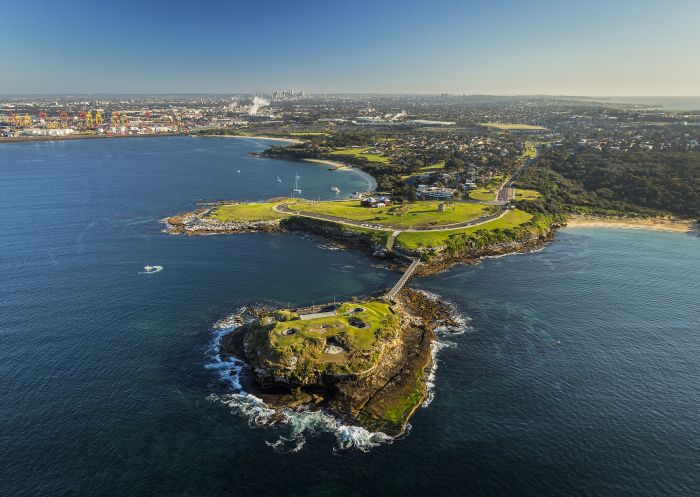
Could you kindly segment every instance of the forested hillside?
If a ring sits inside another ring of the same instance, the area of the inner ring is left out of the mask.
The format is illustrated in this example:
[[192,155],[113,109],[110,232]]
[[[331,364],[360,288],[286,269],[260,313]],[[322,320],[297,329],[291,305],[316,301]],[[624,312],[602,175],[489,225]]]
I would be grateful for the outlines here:
[[563,148],[546,150],[538,161],[525,172],[518,183],[521,188],[535,189],[543,193],[543,201],[550,211],[558,212],[565,211],[588,212],[603,214],[618,214],[623,213],[645,215],[668,213],[681,217],[700,218],[700,152],[652,152],[584,151],[573,155]]

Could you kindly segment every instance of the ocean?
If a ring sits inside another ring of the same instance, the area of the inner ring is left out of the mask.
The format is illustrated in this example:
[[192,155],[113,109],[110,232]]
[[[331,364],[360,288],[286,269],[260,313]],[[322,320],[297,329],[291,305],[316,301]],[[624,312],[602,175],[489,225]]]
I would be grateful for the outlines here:
[[[248,304],[299,305],[365,294],[391,286],[398,276],[354,251],[333,250],[313,238],[295,234],[250,234],[231,236],[185,237],[162,234],[159,218],[196,207],[196,202],[229,199],[257,200],[288,194],[297,173],[304,196],[333,199],[332,185],[344,194],[367,188],[367,178],[350,171],[330,171],[323,165],[249,157],[271,143],[252,139],[173,137],[0,144],[0,496],[68,496],[163,495],[174,496],[381,495],[560,496],[564,495],[697,496],[700,470],[700,327],[700,238],[690,235],[622,230],[567,229],[540,252],[485,260],[477,266],[459,266],[436,276],[413,279],[410,285],[449,300],[466,324],[462,333],[442,337],[432,401],[413,416],[409,432],[394,440],[345,427],[319,416],[296,417],[293,426],[261,429],[255,421],[265,410],[233,396],[212,355],[218,332],[213,325]],[[158,274],[139,274],[145,264],[164,266]]]

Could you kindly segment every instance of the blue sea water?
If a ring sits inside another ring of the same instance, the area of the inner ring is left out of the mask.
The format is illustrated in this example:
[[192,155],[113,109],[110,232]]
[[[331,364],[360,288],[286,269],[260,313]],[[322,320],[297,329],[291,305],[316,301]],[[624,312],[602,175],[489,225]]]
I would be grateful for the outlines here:
[[[700,484],[700,309],[700,239],[692,235],[616,230],[565,230],[541,252],[495,259],[413,281],[412,285],[446,298],[469,323],[465,333],[447,338],[438,358],[434,401],[415,415],[407,436],[360,451],[361,437],[344,438],[317,418],[293,429],[256,428],[226,401],[227,387],[209,365],[214,322],[249,303],[297,304],[367,293],[389,286],[398,278],[355,252],[327,250],[314,239],[289,234],[249,234],[236,236],[174,237],[162,233],[158,219],[211,199],[261,199],[285,194],[298,171],[305,196],[332,197],[331,185],[345,192],[365,189],[365,178],[350,172],[332,172],[319,165],[249,157],[247,153],[270,145],[257,140],[161,138],[51,142],[0,146],[0,496],[227,495],[591,495],[697,495]],[[138,274],[144,264],[164,265],[164,271],[153,275]]]

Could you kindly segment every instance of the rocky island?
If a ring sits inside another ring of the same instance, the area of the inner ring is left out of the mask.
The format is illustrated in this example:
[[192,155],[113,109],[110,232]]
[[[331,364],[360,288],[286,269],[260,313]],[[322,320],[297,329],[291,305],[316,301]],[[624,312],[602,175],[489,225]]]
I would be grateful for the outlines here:
[[253,392],[272,408],[301,410],[314,409],[323,410],[346,422],[391,435],[401,434],[411,414],[426,400],[427,389],[426,383],[433,364],[432,349],[436,327],[453,324],[448,307],[416,291],[404,289],[391,301],[375,298],[296,309],[283,309],[259,311],[241,326],[222,338],[221,353],[224,359],[231,356],[245,360],[250,369],[246,389]]

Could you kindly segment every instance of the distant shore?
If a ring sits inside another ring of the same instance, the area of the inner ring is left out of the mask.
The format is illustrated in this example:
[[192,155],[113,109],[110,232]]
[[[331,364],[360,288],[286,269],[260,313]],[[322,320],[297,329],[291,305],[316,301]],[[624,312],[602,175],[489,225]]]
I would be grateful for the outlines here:
[[116,134],[72,134],[61,136],[20,136],[0,138],[0,144],[5,143],[18,143],[68,140],[91,139],[126,138],[144,138],[153,137],[176,136],[208,137],[229,138],[239,138],[265,140],[293,143],[303,143],[303,140],[292,138],[287,138],[268,136],[227,135],[199,135],[189,134],[182,132],[171,132],[169,133],[128,134],[130,135]]
[[199,137],[207,137],[228,138],[251,139],[267,140],[274,141],[282,141],[299,144],[304,142],[302,140],[294,138],[287,138],[270,136],[246,135],[220,135],[212,134],[210,135],[196,135]]
[[697,222],[687,221],[680,221],[654,218],[642,219],[610,218],[593,216],[573,215],[567,220],[567,228],[614,228],[635,229],[682,233],[700,232],[700,227]]
[[100,134],[88,135],[74,134],[62,136],[24,136],[0,138],[0,144],[7,143],[22,143],[33,142],[56,141],[72,140],[93,139],[129,138],[152,138],[156,137],[189,136],[183,133],[154,133],[150,134],[137,134],[133,135],[111,134]]

